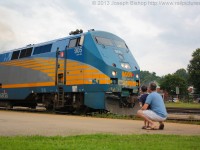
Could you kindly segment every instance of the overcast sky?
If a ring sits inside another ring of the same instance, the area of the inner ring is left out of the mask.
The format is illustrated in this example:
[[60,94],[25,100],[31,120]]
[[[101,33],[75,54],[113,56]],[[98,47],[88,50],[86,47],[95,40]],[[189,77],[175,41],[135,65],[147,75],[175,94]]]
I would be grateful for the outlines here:
[[[124,39],[132,52],[142,70],[147,70],[151,72],[156,72],[157,75],[161,76],[172,73],[181,68],[187,68],[193,51],[200,47],[200,4],[200,0],[170,0],[129,0],[101,0],[103,3],[97,0],[0,0],[0,52],[9,50],[27,45],[46,41],[68,36],[69,32],[76,29],[82,29],[86,31],[89,29],[102,30],[114,33]],[[162,2],[170,2],[167,4]],[[117,3],[119,2],[126,2],[124,3]],[[199,3],[191,3],[193,2],[199,2]]]

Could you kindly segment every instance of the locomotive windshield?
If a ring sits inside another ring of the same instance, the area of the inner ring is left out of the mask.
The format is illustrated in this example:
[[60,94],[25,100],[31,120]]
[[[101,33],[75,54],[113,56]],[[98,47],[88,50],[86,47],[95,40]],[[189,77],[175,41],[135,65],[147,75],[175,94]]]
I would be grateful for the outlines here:
[[108,46],[114,46],[112,40],[110,39],[105,38],[101,37],[95,37],[97,43],[100,44]]
[[128,48],[125,42],[121,41],[118,41],[114,40],[115,45],[119,48],[121,48],[128,49]]
[[114,40],[102,37],[95,37],[96,42],[99,44],[107,46],[114,46],[118,48],[128,49],[128,48],[125,42],[123,41]]

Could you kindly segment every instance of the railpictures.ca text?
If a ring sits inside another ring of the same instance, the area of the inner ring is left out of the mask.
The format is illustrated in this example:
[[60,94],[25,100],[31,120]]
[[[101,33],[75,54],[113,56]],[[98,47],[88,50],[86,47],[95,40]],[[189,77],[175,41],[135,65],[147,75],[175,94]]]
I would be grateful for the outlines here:
[[107,0],[93,0],[92,3],[92,5],[101,6],[200,6],[200,1],[186,1],[188,0],[182,1],[135,1],[137,0],[127,1]]

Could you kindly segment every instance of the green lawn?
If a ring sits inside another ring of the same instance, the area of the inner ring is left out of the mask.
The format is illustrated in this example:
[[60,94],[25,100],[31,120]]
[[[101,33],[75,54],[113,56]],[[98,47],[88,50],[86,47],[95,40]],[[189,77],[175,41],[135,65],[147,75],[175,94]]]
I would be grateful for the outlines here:
[[200,104],[198,103],[190,103],[176,102],[178,103],[171,102],[167,102],[165,103],[166,107],[173,107],[186,108],[199,108],[200,110]]
[[200,145],[200,136],[189,136],[167,135],[150,135],[146,134],[142,135],[113,135],[98,134],[94,135],[82,135],[78,136],[60,137],[61,136],[53,137],[32,136],[12,137],[0,137],[0,149],[3,150],[14,150],[12,149],[19,150],[40,150],[63,149],[74,150],[131,150],[146,149],[169,150],[173,149],[174,150],[195,150],[199,149]]

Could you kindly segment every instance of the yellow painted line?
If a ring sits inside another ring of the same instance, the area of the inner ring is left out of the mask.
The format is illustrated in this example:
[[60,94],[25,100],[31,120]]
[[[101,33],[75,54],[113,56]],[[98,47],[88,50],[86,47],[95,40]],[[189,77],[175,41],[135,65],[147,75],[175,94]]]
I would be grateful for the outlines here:
[[44,70],[43,66],[38,66],[34,68],[29,68],[29,69],[41,71],[43,68]]
[[54,73],[55,75],[55,69],[45,69],[41,71],[44,73]]
[[44,63],[46,64],[55,65],[56,64],[56,60],[52,60],[54,61],[48,61]]
[[99,80],[99,84],[110,84],[111,82],[111,80],[106,79],[104,80]]
[[48,76],[53,77],[54,76],[55,78],[55,73],[48,73]]
[[66,76],[66,79],[69,80],[77,80],[81,78],[81,79],[85,79],[83,77],[83,75],[75,75],[73,76],[70,75]]
[[[84,74],[84,78],[86,79],[89,78],[93,78],[92,75],[93,74]],[[98,76],[98,78],[99,78],[99,77]]]
[[38,59],[27,59],[29,60],[25,59],[27,60],[17,60],[12,62],[11,60],[10,64],[17,65],[25,65],[31,63],[29,64],[36,63],[40,63],[36,60]]
[[36,65],[41,65],[44,63],[41,63],[36,60],[32,60],[26,61],[25,60],[20,62],[19,61],[13,64],[15,66],[23,66],[21,67],[30,66],[28,67]]
[[86,84],[93,84],[92,81],[93,80],[84,80],[83,83]]
[[67,70],[83,70],[89,68],[89,66],[83,65],[75,66],[71,66],[67,65],[66,69],[67,67]]
[[134,81],[126,81],[126,84],[124,85],[132,86],[136,86],[136,82]]
[[5,62],[2,64],[10,65],[14,65],[22,63],[24,63],[24,61],[20,60],[16,60],[14,61]]
[[76,66],[81,64],[79,62],[75,62],[69,61],[69,63],[67,59],[67,64],[70,66]]
[[100,74],[92,74],[92,78],[96,78],[99,79],[100,78]]
[[66,81],[66,84],[69,85],[77,85],[84,84],[84,81],[82,80],[75,80],[71,81]]
[[44,64],[40,63],[36,63],[30,66],[29,67],[33,68],[39,66],[56,66],[54,65],[50,65],[46,64],[42,63]]
[[[66,68],[66,79],[67,85],[71,85],[88,84],[93,84],[91,80],[97,79],[95,80],[101,84],[109,84],[111,83],[110,78],[99,70],[90,65],[79,62],[72,60],[67,60],[66,63],[67,63]],[[54,80],[55,80],[55,58],[46,58],[48,59],[40,58],[32,58],[34,59],[18,60],[14,60],[10,62],[2,63],[4,64],[16,66],[20,66],[26,68],[37,70],[46,74]],[[49,83],[45,82],[43,83],[34,83],[5,85],[3,86],[8,87],[24,87],[43,86],[50,86],[54,85],[54,81]],[[58,69],[58,73],[63,73],[64,71],[64,61],[63,59],[59,59],[60,68]],[[127,84],[132,85],[133,83],[129,82],[131,83],[127,83]]]
[[32,87],[47,86],[53,86],[56,84],[53,82],[37,82],[35,83],[31,83],[17,84],[12,84],[2,85],[2,88],[19,88],[28,87]]
[[29,68],[31,69],[36,68],[44,65],[41,64],[33,64],[35,65],[30,65],[22,66],[20,67]]
[[67,75],[82,74],[83,74],[83,71],[79,70],[75,70],[73,71],[67,71]]
[[102,73],[102,75],[101,73],[99,78],[108,78],[110,81],[110,77]]
[[95,69],[88,69],[84,70],[84,73],[101,73],[99,70]]
[[40,71],[44,70],[49,69],[54,69],[55,71],[55,66],[37,66],[35,67],[31,67],[31,69],[38,70],[42,70]]
[[9,62],[5,62],[4,64],[9,65],[19,66],[17,65],[21,66],[25,66],[35,64],[44,64],[46,62],[48,65],[48,61],[47,63],[45,59],[35,58],[30,58],[32,59],[27,59],[13,60]]
[[101,74],[84,74],[84,78],[94,78],[98,79],[105,78],[110,80],[110,78],[105,75]]

